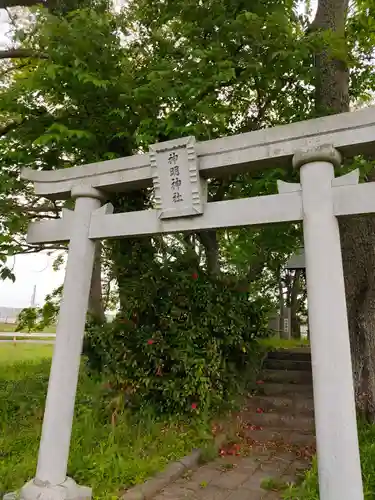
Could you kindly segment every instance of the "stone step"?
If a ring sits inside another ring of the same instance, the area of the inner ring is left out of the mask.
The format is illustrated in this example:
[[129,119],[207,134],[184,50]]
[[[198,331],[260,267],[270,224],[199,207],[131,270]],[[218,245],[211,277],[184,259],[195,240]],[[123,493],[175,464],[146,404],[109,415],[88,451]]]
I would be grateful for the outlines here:
[[275,351],[270,351],[268,354],[268,359],[292,360],[299,361],[306,361],[311,362],[311,357],[310,348],[297,348],[293,349],[282,349]]
[[250,425],[244,432],[246,439],[252,442],[257,443],[269,444],[272,443],[296,446],[308,446],[315,447],[315,435],[311,432],[304,432],[295,430],[275,428],[259,429],[252,429]]
[[281,359],[267,358],[264,363],[264,367],[268,369],[280,370],[303,371],[312,371],[311,360],[306,361],[306,360]]
[[314,417],[300,414],[291,414],[286,412],[282,413],[278,412],[268,412],[258,413],[256,411],[243,412],[242,417],[246,424],[260,426],[265,429],[274,428],[296,430],[300,430],[304,432],[314,432],[315,430]]
[[313,391],[311,383],[300,384],[284,383],[278,383],[266,382],[263,384],[258,386],[257,390],[258,394],[263,394],[267,396],[278,395],[282,395],[293,396],[299,394],[303,394],[304,396],[313,397]]
[[264,381],[284,383],[284,382],[292,384],[312,384],[312,374],[310,371],[296,370],[276,370],[266,369],[262,371],[262,377]]
[[313,398],[302,394],[292,397],[281,394],[281,395],[266,396],[257,394],[250,397],[247,402],[246,408],[251,411],[261,407],[265,411],[277,411],[281,413],[300,414],[308,416],[314,416],[314,403]]

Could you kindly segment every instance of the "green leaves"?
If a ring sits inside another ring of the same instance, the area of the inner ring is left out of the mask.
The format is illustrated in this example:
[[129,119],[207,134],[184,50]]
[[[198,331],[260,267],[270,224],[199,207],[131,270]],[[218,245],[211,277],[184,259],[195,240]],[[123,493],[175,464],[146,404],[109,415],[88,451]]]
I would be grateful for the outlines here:
[[9,279],[14,282],[15,280],[15,276],[13,272],[8,267],[4,266],[0,268],[0,276],[1,280],[4,280]]
[[62,142],[73,139],[79,139],[77,140],[87,139],[91,139],[93,135],[89,132],[84,130],[72,130],[62,124],[54,123],[48,128],[44,134],[33,141],[33,144],[38,145],[48,145]]
[[252,355],[257,352],[255,338],[266,332],[264,301],[249,301],[249,294],[237,286],[236,277],[229,274],[217,279],[210,278],[202,271],[188,273],[180,260],[152,272],[127,284],[131,289],[127,303],[127,309],[120,314],[113,323],[100,327],[90,326],[85,343],[85,351],[93,368],[105,372],[119,384],[129,388],[133,405],[143,405],[146,400],[159,411],[184,413],[191,410],[191,405],[195,404],[202,410],[222,403],[236,387],[246,371],[251,369]]

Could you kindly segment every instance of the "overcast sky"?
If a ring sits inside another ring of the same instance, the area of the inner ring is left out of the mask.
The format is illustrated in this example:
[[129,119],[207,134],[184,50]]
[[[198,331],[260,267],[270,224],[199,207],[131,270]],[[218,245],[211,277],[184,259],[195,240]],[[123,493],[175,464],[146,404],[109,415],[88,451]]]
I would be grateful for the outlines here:
[[43,305],[45,296],[63,283],[64,273],[63,269],[56,271],[53,270],[52,265],[54,260],[54,256],[49,256],[45,253],[40,253],[31,255],[17,255],[9,260],[9,265],[14,267],[14,272],[16,276],[15,284],[9,280],[4,281],[0,281],[0,306],[7,307],[30,307],[34,286],[36,286],[36,304]]
[[7,13],[4,9],[0,9],[0,48],[2,49],[6,47],[8,40],[7,41],[7,36],[6,34],[9,29],[9,25],[7,23],[8,19],[8,15]]
[[[12,268],[17,280],[13,284],[10,280],[0,281],[0,306],[15,307],[26,307],[30,305],[34,287],[36,285],[36,303],[42,305],[47,294],[62,284],[64,276],[64,270],[63,268],[58,271],[53,270],[52,265],[54,260],[54,256],[49,256],[45,253],[39,253],[41,254],[19,255],[9,260],[9,264]],[[6,10],[0,9],[0,50],[9,47],[9,41],[6,35],[9,31],[8,16]],[[313,0],[312,4],[316,6],[316,0]]]

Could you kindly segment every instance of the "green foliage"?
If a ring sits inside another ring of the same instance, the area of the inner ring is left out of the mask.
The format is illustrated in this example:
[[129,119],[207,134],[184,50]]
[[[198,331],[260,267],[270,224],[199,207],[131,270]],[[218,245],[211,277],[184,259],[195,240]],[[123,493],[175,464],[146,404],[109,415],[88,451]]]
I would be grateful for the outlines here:
[[[0,189],[0,258],[27,248],[24,238],[27,218],[35,216],[34,209],[38,204],[29,187],[19,179],[20,167],[28,167],[49,170],[123,156],[147,149],[150,143],[191,134],[202,140],[299,120],[311,116],[314,105],[314,87],[313,55],[319,43],[329,44],[333,52],[338,50],[333,39],[323,40],[321,33],[307,33],[308,18],[297,14],[297,1],[258,0],[248,3],[238,0],[153,2],[149,0],[131,0],[120,13],[114,13],[105,2],[86,0],[74,6],[74,0],[70,0],[48,11],[43,8],[35,8],[28,24],[15,31],[15,41],[41,57],[5,62],[0,97],[1,130],[0,153],[1,164]],[[369,0],[357,1],[350,15],[347,27],[352,99],[357,103],[368,99],[375,84],[372,68],[373,38],[373,6]],[[227,259],[235,246],[234,265],[241,269],[246,261],[256,266],[261,259],[268,266],[271,257],[262,250],[271,241],[280,244],[281,260],[294,249],[294,232],[283,229],[242,230],[241,238],[227,249],[222,238],[218,249]],[[233,176],[227,181],[214,181],[209,183],[209,199],[217,200],[251,196],[275,190],[275,168],[260,175]],[[285,180],[293,180],[293,173],[287,172]],[[2,276],[12,277],[8,269]],[[260,257],[254,247],[262,249]]]
[[315,458],[311,469],[306,472],[304,480],[301,485],[291,485],[283,494],[283,500],[319,500],[318,485],[318,479],[317,462]]
[[375,42],[375,3],[371,0],[357,0],[353,3],[350,15],[348,19],[346,33],[349,47],[350,69],[350,89],[351,99],[359,104],[370,104],[373,100],[373,91],[375,87],[375,75],[373,70],[373,66]]
[[[4,267],[0,267],[0,276],[1,280],[4,280],[9,279],[14,282],[15,281],[15,277],[13,273],[9,268],[4,265],[2,266]],[[4,264],[6,261],[5,257],[2,261]]]
[[112,323],[102,326],[90,328],[87,334],[85,352],[89,357],[91,367],[104,372],[110,376],[116,390],[121,390],[135,406],[152,405],[160,411],[169,412],[204,411],[228,399],[232,391],[238,389],[238,382],[246,373],[251,376],[258,366],[259,349],[255,339],[266,332],[265,323],[266,304],[260,300],[250,300],[247,288],[239,288],[234,276],[225,276],[218,278],[209,277],[202,272],[190,274],[176,264],[157,274],[153,271],[149,276],[143,276],[141,281],[134,280],[128,308]]
[[[207,2],[176,0],[172,2],[151,2],[147,0],[134,0],[129,3],[128,18],[131,29],[136,33],[133,45],[146,51],[151,44],[154,48],[148,85],[140,88],[139,92],[163,96],[169,113],[164,113],[157,122],[149,120],[141,124],[140,139],[148,140],[148,136],[155,126],[158,134],[171,138],[191,133],[201,140],[242,131],[252,130],[280,121],[287,122],[299,119],[308,110],[311,91],[306,84],[311,82],[308,59],[310,54],[309,41],[304,39],[303,27],[293,11],[293,1],[256,0],[247,4],[240,0]],[[295,99],[296,105],[290,106],[290,99]]]
[[278,492],[285,490],[288,486],[287,484],[280,479],[269,477],[270,478],[266,478],[261,481],[261,488],[268,491],[280,491]]
[[30,308],[25,308],[19,313],[16,330],[17,331],[25,330],[29,332],[33,330],[37,321],[37,309],[34,307],[28,307]]
[[[375,425],[366,423],[360,421],[358,426],[360,447],[361,461],[364,490],[364,498],[367,500],[373,500],[375,497],[375,472],[374,468],[375,458]],[[299,486],[291,486],[283,496],[284,500],[319,500],[318,473],[317,463],[315,459],[311,470],[307,471],[304,482]]]
[[[47,205],[35,197],[30,186],[18,178],[22,167],[48,170],[125,156],[133,152],[135,145],[135,134],[139,121],[146,116],[157,116],[156,104],[134,101],[134,90],[143,83],[145,63],[137,62],[137,53],[123,46],[122,17],[94,4],[90,9],[78,9],[64,16],[56,16],[42,8],[35,10],[32,21],[17,35],[23,47],[43,56],[38,58],[7,62],[0,91],[0,159],[2,167],[0,174],[0,261],[12,254],[30,250],[30,246],[24,241],[28,220],[42,216],[56,218],[64,203],[49,204],[49,209],[41,212],[39,207]],[[54,244],[46,248],[55,248]]]
[[42,332],[56,323],[59,310],[62,291],[62,286],[60,286],[50,294],[46,296],[44,305],[40,308],[31,307],[22,309],[18,317],[17,322],[16,331]]
[[[194,419],[163,418],[158,420],[152,413],[133,414],[118,407],[105,383],[82,370],[78,387],[68,474],[78,482],[92,486],[97,500],[111,500],[121,497],[125,489],[146,479],[165,468],[169,462],[180,459],[196,447],[209,447],[213,439],[210,423],[204,416]],[[2,431],[0,437],[1,458],[0,463],[0,491],[7,492],[22,487],[27,479],[34,476],[49,373],[52,350],[51,346],[7,345],[0,350],[0,424]]]
[[[12,195],[4,194],[4,224],[9,232],[10,243],[2,247],[8,253],[27,247],[24,238],[27,216],[13,209],[15,204],[27,199],[28,217],[33,217],[36,201],[29,187],[16,178],[21,166],[49,170],[128,155],[148,148],[149,143],[191,134],[202,140],[304,118],[309,112],[311,90],[308,86],[312,77],[305,64],[310,54],[309,42],[300,43],[304,36],[303,24],[293,13],[293,2],[258,1],[247,7],[240,1],[230,2],[224,1],[201,3],[194,0],[159,3],[138,0],[129,3],[122,13],[115,14],[98,2],[58,16],[37,8],[32,24],[18,35],[22,46],[44,55],[20,66],[16,60],[0,91],[0,112],[7,126],[0,144],[1,183],[11,179]],[[240,231],[239,238],[219,238],[217,256],[233,272],[247,276],[249,267],[267,267],[277,260],[283,261],[295,246],[295,229],[275,228]],[[234,176],[227,181],[209,182],[209,199],[216,201],[275,192],[275,171],[271,170],[256,176]],[[124,289],[123,255],[134,255],[133,242],[125,242],[107,257],[113,264],[113,275],[120,289]],[[196,244],[196,249],[202,256],[200,264],[206,266],[205,255],[210,250],[201,244]],[[271,240],[280,251],[281,259],[275,259],[275,252],[263,251]],[[152,194],[148,190],[144,206],[152,206]],[[141,267],[141,258],[131,268],[127,265],[130,274]],[[159,242],[153,238],[154,253],[160,254]],[[116,200],[115,209],[124,208],[120,200]],[[16,241],[14,234],[22,235]]]

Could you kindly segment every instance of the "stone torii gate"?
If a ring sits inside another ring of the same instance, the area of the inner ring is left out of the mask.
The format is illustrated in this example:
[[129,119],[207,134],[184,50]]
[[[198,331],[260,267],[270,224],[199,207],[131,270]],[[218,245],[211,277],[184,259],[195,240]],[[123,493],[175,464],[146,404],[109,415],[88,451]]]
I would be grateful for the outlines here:
[[[354,214],[375,213],[375,183],[358,184],[358,171],[336,178],[333,170],[341,165],[341,155],[350,156],[375,151],[375,107],[362,110],[199,143],[190,137],[152,146],[149,153],[62,170],[45,172],[23,170],[22,177],[35,183],[35,194],[54,199],[72,198],[76,200],[74,212],[65,209],[61,220],[32,222],[29,228],[28,243],[47,243],[69,240],[69,250],[64,287],[48,389],[36,477],[21,489],[21,498],[25,500],[78,500],[91,498],[91,488],[77,485],[72,479],[66,477],[76,390],[96,239],[115,238],[294,221],[303,221],[307,276],[320,493],[321,500],[363,500],[363,493],[357,432],[343,272],[337,217]],[[300,171],[301,184],[278,183],[279,194],[274,195],[207,203],[206,179],[259,168],[286,167],[291,164]],[[155,190],[155,209],[114,215],[111,204],[100,205],[114,193],[153,185]]]

